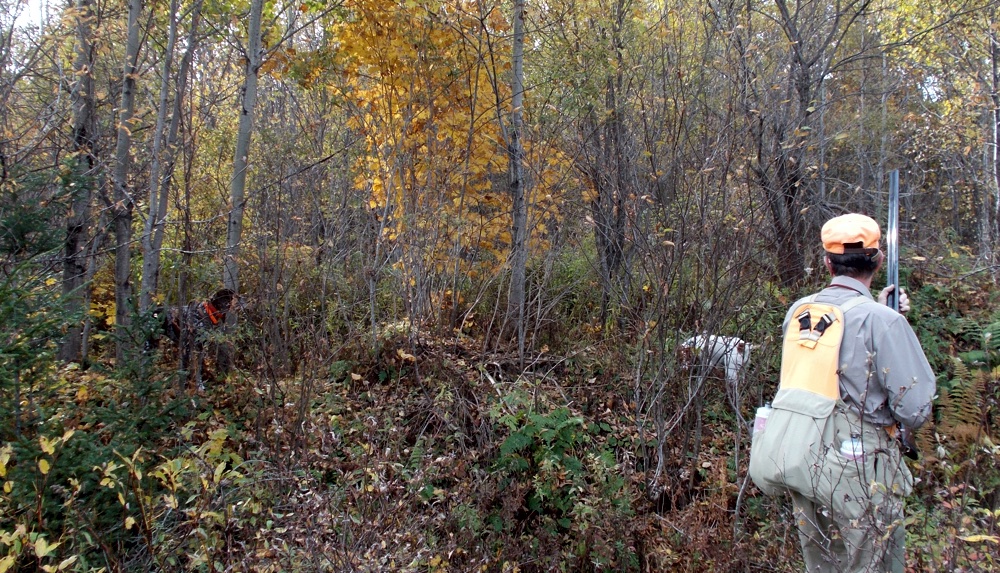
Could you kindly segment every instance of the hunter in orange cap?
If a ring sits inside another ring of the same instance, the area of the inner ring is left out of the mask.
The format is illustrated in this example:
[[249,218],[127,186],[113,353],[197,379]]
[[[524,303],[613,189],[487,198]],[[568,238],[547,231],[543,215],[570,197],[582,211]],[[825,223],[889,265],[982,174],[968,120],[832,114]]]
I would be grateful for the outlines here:
[[[810,318],[798,309],[805,304],[839,306],[842,332],[836,364],[838,400],[831,413],[822,419],[822,428],[831,435],[849,436],[849,446],[856,435],[861,443],[863,462],[839,453],[844,439],[824,437],[820,447],[820,460],[839,460],[835,469],[814,461],[813,457],[803,458],[816,467],[817,482],[827,478],[835,485],[833,494],[817,497],[815,488],[799,491],[789,488],[805,569],[810,573],[897,573],[906,569],[904,499],[912,490],[914,479],[897,446],[896,434],[911,435],[930,418],[937,381],[916,336],[903,316],[884,304],[894,284],[877,293],[878,304],[862,304],[873,301],[872,282],[885,256],[879,251],[880,229],[875,219],[854,213],[831,218],[822,228],[821,237],[825,251],[824,261],[832,277],[826,288],[793,304],[784,318],[783,333],[802,341],[802,318],[810,325]],[[910,309],[907,294],[900,288],[900,313]],[[862,503],[859,515],[841,503]],[[773,452],[764,452],[765,459],[777,460]],[[820,402],[809,404],[810,395],[802,399],[814,409]],[[772,413],[769,424],[781,419]],[[827,371],[813,375],[819,377],[831,374]],[[780,409],[776,398],[772,408]],[[849,466],[853,473],[841,471]]]
[[873,219],[865,215],[854,213],[850,213],[833,218],[826,222],[822,228],[821,235],[824,248],[829,254],[864,254],[870,257],[877,254],[881,234],[878,223]]

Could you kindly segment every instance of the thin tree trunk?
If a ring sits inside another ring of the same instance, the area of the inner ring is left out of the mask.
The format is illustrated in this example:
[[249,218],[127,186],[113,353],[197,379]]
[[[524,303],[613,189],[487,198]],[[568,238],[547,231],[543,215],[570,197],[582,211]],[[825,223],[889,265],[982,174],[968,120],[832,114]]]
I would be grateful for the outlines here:
[[256,105],[258,77],[263,53],[262,46],[261,27],[263,0],[252,0],[248,33],[248,43],[245,56],[246,66],[234,161],[234,170],[230,187],[230,212],[228,220],[223,282],[226,288],[239,292],[239,266],[238,262],[245,204],[246,173],[249,165],[248,156],[253,126],[253,117]]
[[[169,194],[175,165],[182,106],[191,62],[197,46],[197,34],[202,0],[198,0],[192,8],[191,23],[187,41],[187,48],[177,73],[170,118],[167,128],[166,110],[171,78],[174,46],[176,39],[178,22],[176,18],[171,18],[168,40],[163,65],[158,113],[153,146],[150,180],[149,215],[146,221],[142,241],[144,255],[140,290],[139,311],[144,314],[151,308],[153,299],[158,289],[161,253],[169,201]],[[171,0],[171,15],[176,14],[179,0]],[[163,141],[163,130],[167,131],[166,142]]]
[[130,193],[128,181],[130,166],[131,135],[137,74],[137,66],[139,50],[139,17],[143,8],[142,0],[129,0],[128,34],[122,83],[122,91],[119,112],[118,136],[116,150],[116,161],[113,179],[114,189],[114,203],[111,210],[114,216],[115,248],[115,269],[116,331],[118,335],[116,346],[116,357],[120,365],[126,354],[126,344],[133,304],[131,278],[131,229],[134,201]]
[[1000,220],[1000,165],[998,165],[998,145],[1000,145],[1000,99],[1000,42],[995,31],[995,19],[991,13],[990,18],[991,23],[989,41],[989,49],[991,64],[991,97],[993,105],[988,117],[989,123],[989,150],[987,164],[987,171],[989,175],[989,187],[984,198],[982,212],[980,216],[980,255],[982,259],[990,263],[993,257],[993,244],[998,235],[996,226]]
[[527,209],[523,162],[524,154],[522,139],[523,122],[522,115],[524,96],[523,52],[524,40],[524,0],[515,0],[514,5],[513,30],[513,52],[512,56],[513,74],[511,124],[508,142],[510,186],[513,206],[512,221],[512,243],[511,261],[512,267],[509,305],[512,312],[516,313],[516,322],[519,359],[523,367],[525,348],[525,308]]
[[[74,70],[75,81],[71,94],[73,110],[73,126],[72,130],[73,150],[76,155],[76,176],[73,182],[71,207],[66,219],[66,235],[64,245],[63,274],[63,293],[70,311],[83,316],[85,312],[83,304],[86,272],[86,249],[92,192],[91,178],[94,165],[94,144],[96,140],[94,92],[92,75],[94,50],[91,40],[94,17],[91,0],[78,0],[76,6],[77,43]],[[59,359],[66,361],[80,360],[83,346],[83,322],[70,327],[59,351]]]

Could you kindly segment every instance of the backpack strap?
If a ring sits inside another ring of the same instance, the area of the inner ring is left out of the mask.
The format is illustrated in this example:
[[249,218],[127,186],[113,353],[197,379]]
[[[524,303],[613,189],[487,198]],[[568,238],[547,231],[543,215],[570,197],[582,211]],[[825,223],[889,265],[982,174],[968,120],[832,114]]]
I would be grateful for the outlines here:
[[[840,305],[829,303],[816,303],[819,292],[803,299],[795,308],[808,307],[804,311],[795,315],[794,319],[799,325],[799,343],[814,349],[819,339],[834,322],[842,320],[848,311],[867,302],[875,302],[864,295],[855,297]],[[822,315],[818,320],[814,320],[808,309],[809,305],[820,304],[838,309],[840,313],[834,312],[829,312]]]
[[[800,304],[796,306],[796,310],[805,307],[802,312],[797,312],[793,319],[799,324],[798,343],[811,349],[816,347],[819,340],[833,323],[839,320],[837,313],[833,312],[824,313],[817,320],[813,317],[810,309],[811,305],[824,305],[828,308],[840,308],[830,303],[817,303],[818,292],[804,299]],[[838,315],[842,316],[842,310]]]
[[[874,299],[859,294],[860,296],[853,297],[843,304],[835,305],[841,308],[842,312],[846,313],[847,311],[865,303],[876,302]],[[804,303],[814,303],[820,293],[818,292],[806,297],[801,301]],[[832,302],[827,304],[833,304]]]
[[845,315],[850,310],[862,304],[868,303],[872,303],[877,302],[872,299],[866,296],[860,295],[849,300],[845,303],[839,305],[842,311]]

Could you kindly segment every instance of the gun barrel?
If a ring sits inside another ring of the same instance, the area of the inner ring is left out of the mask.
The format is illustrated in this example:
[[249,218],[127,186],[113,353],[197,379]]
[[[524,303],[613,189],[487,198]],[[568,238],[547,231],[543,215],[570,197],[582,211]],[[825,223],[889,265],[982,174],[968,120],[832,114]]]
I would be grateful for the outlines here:
[[899,265],[898,232],[899,190],[899,170],[894,170],[890,173],[889,182],[889,202],[888,221],[886,237],[887,249],[887,261],[886,265],[887,275],[887,286],[892,285],[896,287],[888,296],[888,306],[899,312]]

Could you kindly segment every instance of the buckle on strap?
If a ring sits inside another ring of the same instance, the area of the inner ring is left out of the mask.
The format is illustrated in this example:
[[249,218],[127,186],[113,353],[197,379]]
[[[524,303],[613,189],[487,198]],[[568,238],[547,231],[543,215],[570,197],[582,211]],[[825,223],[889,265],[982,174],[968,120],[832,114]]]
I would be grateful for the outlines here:
[[811,315],[808,309],[796,316],[799,325],[799,343],[809,348],[814,348],[822,335],[824,334],[828,327],[838,320],[834,314],[830,313],[825,313],[818,321],[814,328],[811,323]]

